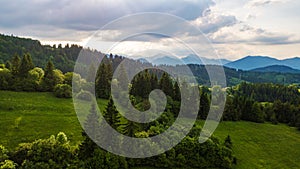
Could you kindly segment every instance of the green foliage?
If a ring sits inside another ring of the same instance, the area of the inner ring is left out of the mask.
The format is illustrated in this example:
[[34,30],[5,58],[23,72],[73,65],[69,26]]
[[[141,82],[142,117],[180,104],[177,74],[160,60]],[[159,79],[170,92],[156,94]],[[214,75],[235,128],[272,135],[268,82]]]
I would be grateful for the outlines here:
[[72,89],[70,85],[66,84],[57,84],[54,88],[54,94],[56,97],[63,98],[71,98],[72,96]]
[[21,63],[19,67],[18,76],[21,78],[27,78],[28,74],[29,71],[34,68],[34,65],[33,65],[31,57],[29,53],[28,53],[24,55],[21,61]]
[[13,161],[9,160],[5,160],[4,162],[0,162],[0,169],[15,169],[16,167],[16,165]]
[[173,97],[174,96],[173,87],[174,89],[172,80],[168,74],[164,72],[160,80],[159,81],[159,85],[161,89],[165,92],[165,94],[171,97]]
[[9,69],[10,71],[12,68],[12,63],[8,60],[5,64],[5,68]]
[[67,45],[63,48],[57,48],[53,46],[46,45],[42,45],[39,41],[35,40],[16,37],[14,36],[0,35],[0,52],[2,59],[6,61],[10,59],[15,55],[23,56],[30,52],[32,59],[33,63],[39,67],[43,67],[47,62],[49,58],[53,59],[54,63],[58,68],[64,72],[71,71],[73,70],[73,67],[78,55],[82,48],[77,45]]
[[232,147],[232,143],[230,135],[228,135],[225,140],[224,144],[227,148],[232,149],[233,145]]
[[12,59],[12,69],[11,70],[13,75],[15,76],[19,74],[19,70],[21,61],[20,57],[16,54],[15,54]]
[[96,93],[98,98],[108,99],[110,96],[111,87],[112,73],[112,66],[111,62],[107,63],[101,63],[97,72],[95,86]]
[[55,85],[59,84],[57,82],[56,84],[55,77],[54,69],[55,69],[53,64],[52,61],[48,61],[48,62],[45,68],[45,74],[43,80],[43,89],[46,91],[52,91],[54,89]]
[[[58,99],[47,93],[29,93],[0,91],[1,96],[0,101],[0,115],[4,120],[0,120],[1,136],[0,143],[13,150],[17,143],[34,141],[38,138],[45,138],[50,135],[59,132],[63,128],[71,139],[71,143],[78,144],[82,139],[80,135],[81,129],[74,111],[71,99]],[[252,123],[248,122],[221,122],[215,134],[220,138],[225,139],[229,134],[233,144],[233,151],[237,158],[238,162],[236,168],[257,168],[260,166],[267,168],[299,168],[297,161],[300,155],[298,149],[299,149],[300,137],[299,133],[295,128],[291,128],[282,124],[277,125]],[[106,151],[97,148],[91,158],[84,158],[75,164],[71,163],[70,166],[87,168],[93,164],[98,168],[108,166],[110,161],[114,161],[114,163],[110,163],[111,167],[118,165],[121,167],[128,163],[128,167],[136,167],[147,166],[151,167],[168,168],[198,166],[198,168],[205,168],[213,163],[215,167],[221,164],[221,168],[228,167],[230,163],[230,150],[223,145],[223,143],[214,139],[202,146],[197,145],[197,139],[187,140],[174,152],[166,152],[166,155],[144,159],[125,159],[118,156],[110,157],[112,155],[106,155]],[[44,167],[53,168],[57,162],[51,160],[44,162],[34,162],[26,159],[22,164],[30,168],[34,167],[39,168]],[[15,119],[22,115],[23,119],[18,131],[12,127]],[[200,125],[195,125],[193,131],[189,138],[196,138],[199,133]],[[200,153],[209,152],[208,156],[213,155],[212,161],[206,159],[206,155],[197,156],[193,152]],[[100,100],[101,104],[100,108],[103,112],[108,101]],[[161,132],[161,126],[152,126],[151,131]],[[62,144],[63,140],[61,136],[57,136],[56,139],[57,144]],[[30,146],[31,142],[28,146],[24,145],[24,153]],[[135,135],[148,136],[140,132]],[[150,136],[150,131],[146,131]],[[156,131],[153,128],[158,128]]]
[[12,75],[10,70],[5,68],[4,69],[0,68],[0,89],[6,90],[10,88],[10,86],[12,79]]
[[16,162],[21,166],[25,168],[33,168],[44,166],[49,166],[49,168],[65,168],[71,164],[76,161],[75,156],[65,134],[61,132],[56,137],[53,135],[47,139],[40,139],[30,143],[19,144],[21,145],[12,153],[11,159]]
[[8,151],[4,146],[0,145],[0,162],[2,162],[8,159],[9,155],[8,157]]
[[109,100],[106,108],[103,115],[106,121],[109,125],[115,129],[117,129],[120,124],[120,116],[121,116],[117,109],[116,108],[113,101],[112,97],[111,96]]
[[92,101],[92,94],[90,92],[83,90],[81,90],[77,95],[76,97],[81,100],[90,101]]
[[198,117],[200,117],[202,119],[206,119],[210,109],[210,102],[209,93],[205,91],[204,87],[201,87],[200,98],[199,110]]

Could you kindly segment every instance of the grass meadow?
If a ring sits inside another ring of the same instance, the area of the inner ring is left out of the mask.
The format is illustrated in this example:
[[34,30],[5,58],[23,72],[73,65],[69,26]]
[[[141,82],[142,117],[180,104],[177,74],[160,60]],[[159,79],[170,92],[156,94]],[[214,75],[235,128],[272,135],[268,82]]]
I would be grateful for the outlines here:
[[[19,143],[30,142],[40,138],[47,138],[51,135],[55,135],[61,131],[66,133],[72,145],[78,145],[82,139],[81,134],[82,129],[75,113],[73,106],[72,99],[60,99],[55,97],[50,93],[32,93],[20,92],[0,91],[0,144],[11,150],[15,148]],[[222,140],[229,134],[231,137],[234,147],[234,153],[237,158],[238,165],[234,168],[243,169],[268,168],[272,169],[281,168],[291,169],[292,168],[300,168],[300,132],[293,128],[282,124],[274,125],[268,123],[260,124],[248,122],[221,122],[214,134]],[[98,100],[99,108],[103,110],[107,101],[105,100]],[[203,120],[197,122],[203,124]]]

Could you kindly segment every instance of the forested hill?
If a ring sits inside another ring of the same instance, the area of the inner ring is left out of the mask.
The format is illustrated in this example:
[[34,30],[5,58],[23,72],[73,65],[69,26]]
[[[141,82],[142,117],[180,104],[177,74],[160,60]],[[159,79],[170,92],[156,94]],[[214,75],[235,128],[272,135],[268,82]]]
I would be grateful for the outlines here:
[[[13,56],[17,54],[21,57],[28,52],[31,55],[34,65],[38,67],[45,68],[46,64],[50,60],[54,63],[55,67],[65,73],[68,72],[72,72],[77,58],[82,47],[77,45],[68,45],[64,46],[60,45],[52,45],[54,46],[46,45],[42,45],[38,40],[34,40],[26,38],[21,38],[19,37],[0,34],[0,64],[5,63],[12,60]],[[291,73],[269,72],[243,71],[230,68],[224,67],[225,72],[228,86],[233,86],[238,84],[243,81],[255,83],[266,83],[287,84],[300,83],[300,73]],[[206,71],[205,66],[201,65],[193,65],[189,65],[189,66],[200,84],[204,84],[209,85],[209,78]],[[122,58],[123,57],[115,57],[118,59],[112,59],[114,70]],[[180,68],[180,65],[175,67]],[[148,62],[143,64],[149,64]]]
[[27,53],[30,53],[34,64],[39,67],[45,67],[48,60],[52,60],[56,67],[64,72],[73,71],[73,68],[78,55],[82,47],[77,45],[68,45],[64,46],[60,45],[56,45],[52,46],[48,45],[42,45],[38,40],[34,40],[26,38],[22,38],[11,35],[11,36],[0,34],[0,63],[4,63],[9,60],[11,60],[13,56],[17,54],[17,55],[22,56]]

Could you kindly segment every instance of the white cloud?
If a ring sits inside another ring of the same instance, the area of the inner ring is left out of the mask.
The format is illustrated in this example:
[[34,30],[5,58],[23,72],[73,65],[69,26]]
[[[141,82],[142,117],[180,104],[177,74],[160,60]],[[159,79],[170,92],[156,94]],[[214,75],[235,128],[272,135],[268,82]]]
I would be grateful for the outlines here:
[[[153,0],[149,1],[131,0],[117,0],[113,1],[109,0],[88,0],[84,1],[76,0],[62,0],[58,1],[46,0],[16,0],[14,1],[0,1],[0,32],[3,33],[36,38],[46,43],[57,42],[74,42],[82,44],[98,29],[117,18],[127,15],[139,12],[161,12],[175,15],[186,19],[204,32],[211,41],[213,42],[221,56],[229,58],[240,57],[247,55],[258,53],[276,56],[283,53],[287,49],[287,55],[296,55],[300,47],[300,24],[299,11],[300,1],[280,0],[234,0],[230,1],[216,0],[176,0],[171,2],[166,0]],[[193,32],[161,18],[157,18],[149,17],[142,20],[155,20],[158,24],[143,24],[138,20],[129,20],[114,27],[110,27],[101,31],[102,35],[102,45],[103,49],[111,46],[114,40],[118,39],[124,35],[145,30],[161,30],[169,33],[169,35],[176,36],[194,45],[193,47],[198,48],[197,44],[193,44],[197,42],[197,32]],[[185,55],[186,53],[177,48],[170,46],[166,47],[165,44],[169,44],[164,35],[145,34],[142,36],[133,36],[128,39],[118,51],[122,51],[130,53],[134,53],[138,52],[148,54],[152,53],[148,50],[143,50],[143,47],[151,45],[147,42],[151,41],[157,49],[167,49],[180,55]]]
[[224,27],[228,27],[234,25],[238,22],[235,16],[229,15],[218,15],[214,13],[210,12],[207,12],[204,16],[200,17],[193,21],[192,22],[195,26],[199,27],[200,30],[205,33],[211,33],[215,32]]

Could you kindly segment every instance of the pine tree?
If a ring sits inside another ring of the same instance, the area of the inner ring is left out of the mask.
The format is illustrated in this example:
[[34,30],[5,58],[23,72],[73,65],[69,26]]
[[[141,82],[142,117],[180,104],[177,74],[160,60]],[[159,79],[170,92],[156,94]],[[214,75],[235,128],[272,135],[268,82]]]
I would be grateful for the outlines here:
[[181,99],[181,95],[179,85],[177,81],[175,81],[174,88],[174,100],[176,101],[180,101]]
[[54,64],[49,60],[45,68],[45,73],[43,79],[43,86],[45,91],[53,91],[54,88],[56,84],[55,83],[54,77],[55,79],[54,71],[55,67],[54,69]]
[[151,89],[153,90],[154,89],[158,89],[159,88],[158,79],[157,75],[153,73],[151,77]]
[[202,91],[200,95],[200,102],[199,107],[200,105],[199,110],[199,115],[201,119],[206,119],[210,109],[210,103],[209,98],[206,92]]
[[89,82],[94,82],[95,81],[96,69],[93,63],[92,63],[89,68],[88,71],[88,73],[86,81]]
[[34,63],[33,65],[31,57],[29,53],[28,53],[24,55],[21,62],[19,69],[19,76],[23,78],[26,78],[28,76],[28,72],[32,69],[34,68]]
[[252,105],[251,114],[248,120],[255,122],[261,123],[264,122],[264,116],[263,111],[262,111],[259,103],[257,102],[256,102]]
[[118,87],[119,87],[121,91],[127,91],[128,89],[129,81],[127,73],[123,65],[121,65],[117,77],[119,81],[118,82]]
[[135,136],[135,132],[136,134],[139,130],[140,126],[135,122],[128,120],[127,119],[125,123],[121,125],[121,132],[126,135],[130,137],[134,137]]
[[8,60],[5,64],[5,67],[10,70],[12,70],[12,63],[9,61]]
[[104,117],[108,124],[116,130],[119,125],[120,121],[120,115],[115,106],[113,100],[111,96],[108,103],[108,104],[104,112]]
[[99,139],[99,134],[98,134],[100,126],[98,119],[99,119],[99,116],[97,114],[96,107],[95,103],[94,105],[93,103],[90,112],[90,113],[87,117],[87,119],[84,125],[84,130],[82,133],[83,138],[84,136],[84,140],[82,143],[79,147],[79,158],[84,159],[89,158],[87,157],[92,157],[94,152],[98,147],[96,143],[92,140],[96,140]]
[[12,64],[12,73],[15,77],[16,76],[19,74],[19,69],[21,61],[20,57],[16,54],[15,54],[11,62]]
[[159,84],[160,88],[164,91],[166,95],[172,97],[173,99],[173,87],[172,80],[168,74],[164,72],[159,82]]
[[110,61],[109,63],[105,64],[106,63],[101,63],[97,72],[96,83],[96,88],[95,86],[97,96],[100,98],[107,99],[109,99],[110,95],[111,89],[112,72],[112,65]]
[[224,144],[227,148],[232,149],[232,143],[230,135],[228,135],[225,140],[224,143]]

